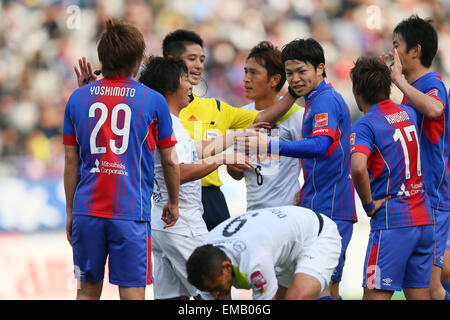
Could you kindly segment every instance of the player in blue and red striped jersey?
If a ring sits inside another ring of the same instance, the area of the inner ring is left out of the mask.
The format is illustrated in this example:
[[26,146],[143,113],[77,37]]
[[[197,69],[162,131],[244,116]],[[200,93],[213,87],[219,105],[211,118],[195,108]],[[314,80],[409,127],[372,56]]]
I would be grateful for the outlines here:
[[450,299],[450,295],[442,286],[440,281],[443,265],[445,246],[450,224],[450,181],[444,177],[448,160],[450,127],[449,122],[449,109],[447,91],[438,73],[430,70],[433,59],[437,52],[438,42],[437,34],[431,23],[414,15],[397,25],[393,33],[393,47],[390,54],[394,61],[390,64],[392,81],[401,90],[404,95],[402,103],[414,108],[417,116],[418,131],[422,153],[425,190],[429,197],[435,219],[435,248],[433,272],[430,285],[432,298],[437,300]]
[[352,148],[351,163],[351,174],[357,191],[367,215],[371,218],[371,229],[364,267],[364,299],[390,299],[395,291],[403,289],[407,299],[430,299],[430,278],[432,270],[434,239],[433,214],[426,194],[423,189],[422,165],[415,111],[410,107],[396,104],[390,100],[391,80],[388,67],[378,58],[360,57],[351,71],[354,96],[359,108],[365,115],[354,125],[351,137]]
[[[296,204],[324,214],[331,218],[337,225],[342,239],[341,254],[338,265],[333,273],[329,287],[321,293],[321,300],[339,299],[339,286],[345,261],[345,253],[351,238],[353,230],[353,225],[357,220],[354,198],[354,187],[350,177],[350,148],[351,120],[349,108],[339,93],[323,79],[326,77],[324,52],[320,44],[315,39],[309,39],[297,39],[284,46],[281,54],[285,69],[290,94],[298,97],[303,96],[306,102],[302,128],[302,140],[292,141],[278,141],[272,138],[268,147],[268,152],[284,156],[301,158],[302,167],[304,175],[304,184],[299,194],[299,198]],[[244,141],[252,141],[251,137]]]
[[153,188],[154,150],[159,149],[166,172],[165,177],[169,192],[169,200],[162,215],[168,226],[172,226],[178,218],[179,169],[176,160],[171,154],[176,141],[173,136],[171,119],[167,103],[162,95],[132,79],[137,72],[145,52],[145,44],[142,34],[134,26],[115,20],[108,20],[98,43],[98,54],[104,78],[75,90],[66,105],[63,130],[66,158],[64,174],[67,218],[67,237],[72,246],[76,278],[80,281],[76,299],[100,299],[106,259],[109,258],[109,281],[119,286],[120,299],[145,299],[145,286],[150,283],[150,217],[151,205],[150,196]]

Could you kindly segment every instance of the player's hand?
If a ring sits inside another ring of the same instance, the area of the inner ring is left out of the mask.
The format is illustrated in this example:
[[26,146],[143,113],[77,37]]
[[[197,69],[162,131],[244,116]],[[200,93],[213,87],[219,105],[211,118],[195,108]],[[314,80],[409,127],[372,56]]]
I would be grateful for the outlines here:
[[388,66],[390,71],[392,81],[396,84],[401,80],[403,79],[402,70],[402,66],[401,61],[396,48],[394,48],[391,57],[394,61]]
[[235,137],[235,146],[234,150],[241,153],[248,154],[263,154],[267,153],[269,143],[270,139],[266,134],[259,132],[256,136],[242,137]]
[[179,217],[179,209],[177,204],[173,204],[167,203],[166,204],[163,208],[161,219],[162,220],[166,223],[163,228],[166,229],[166,228],[171,227],[175,224]]
[[243,130],[245,131],[247,129],[255,129],[257,131],[261,131],[259,130],[263,129],[267,131],[271,130],[272,126],[270,122],[256,122],[258,123],[254,123]]
[[78,86],[81,87],[92,82],[96,81],[98,76],[97,74],[93,72],[93,69],[91,63],[87,61],[85,57],[84,57],[78,60],[79,67],[79,71],[77,67],[78,66],[74,66],[74,70],[76,74],[77,78]]
[[368,217],[373,217],[374,215],[381,207],[385,202],[390,200],[391,198],[391,196],[388,196],[382,199],[374,200],[373,201],[373,202],[375,206],[373,210],[369,212],[366,213]]
[[69,243],[72,247],[72,232],[73,216],[72,212],[67,212],[66,221],[66,236]]
[[251,160],[250,157],[245,155],[241,153],[226,153],[222,155],[222,158],[223,164],[230,165],[234,165],[239,169],[243,171],[244,170],[257,167],[256,166]]

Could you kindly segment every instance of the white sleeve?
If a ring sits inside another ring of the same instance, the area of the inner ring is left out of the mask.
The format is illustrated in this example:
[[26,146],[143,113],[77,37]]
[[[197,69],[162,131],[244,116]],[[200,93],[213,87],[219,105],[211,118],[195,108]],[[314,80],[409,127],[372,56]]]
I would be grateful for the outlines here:
[[259,258],[249,274],[249,279],[248,279],[251,284],[253,292],[253,300],[272,300],[276,293],[278,289],[278,284],[275,272],[274,264],[270,255],[266,255]]

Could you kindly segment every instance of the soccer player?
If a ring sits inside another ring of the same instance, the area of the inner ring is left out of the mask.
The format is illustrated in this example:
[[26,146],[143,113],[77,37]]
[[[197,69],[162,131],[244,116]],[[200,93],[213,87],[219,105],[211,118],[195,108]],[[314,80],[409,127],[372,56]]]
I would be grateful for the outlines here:
[[[216,154],[224,150],[232,144],[235,137],[249,132],[249,130],[241,130],[213,140],[193,142],[179,120],[179,112],[189,104],[192,86],[188,80],[186,64],[180,59],[152,57],[142,71],[139,81],[164,95],[167,101],[171,115],[174,134],[177,141],[175,148],[180,168],[180,176],[181,184],[179,192],[179,218],[176,224],[170,228],[166,228],[163,222],[159,219],[168,196],[163,174],[159,152],[155,150],[155,187],[153,191],[153,203],[151,228],[152,232],[152,247],[154,272],[153,273],[154,295],[155,299],[188,299],[199,295],[196,288],[188,282],[185,266],[188,258],[195,248],[201,245],[208,232],[205,222],[202,218],[203,208],[201,201],[201,178],[224,164],[237,162],[249,169],[252,165],[248,157],[224,153]],[[211,155],[215,156],[199,161],[199,158],[205,158]]]
[[277,208],[267,208],[248,212],[228,219],[220,224],[209,233],[203,245],[195,250],[189,258],[186,265],[189,281],[200,290],[204,299],[231,299],[231,287],[253,290],[253,300],[287,299],[304,300],[316,299],[323,290],[328,286],[333,269],[338,263],[341,246],[340,236],[335,223],[324,215],[316,213],[309,209],[296,206],[284,206]]
[[389,68],[377,58],[360,57],[351,71],[353,91],[358,107],[365,115],[353,126],[352,137],[351,174],[357,191],[367,215],[371,218],[371,228],[364,266],[364,299],[390,299],[395,291],[403,290],[407,299],[430,300],[430,278],[432,269],[434,232],[433,223],[433,214],[426,194],[423,189],[422,160],[414,110],[408,106],[398,105],[389,100],[391,85]]
[[[261,112],[232,107],[228,104],[213,98],[202,98],[194,95],[193,101],[180,112],[180,120],[192,139],[197,141],[225,135],[228,129],[241,129],[258,122],[269,122],[274,123],[288,111],[296,100],[290,95],[286,95],[283,99],[278,100]],[[199,84],[204,69],[205,57],[202,38],[194,32],[187,30],[179,29],[167,35],[163,41],[162,48],[164,57],[171,57],[180,58],[185,61],[189,72],[189,80],[194,87]],[[209,230],[222,221],[230,217],[228,207],[224,196],[220,188],[222,184],[217,169],[202,179],[202,201],[204,208],[204,213],[203,217]]]
[[[261,151],[288,157],[301,158],[304,179],[304,183],[295,204],[305,207],[328,216],[336,223],[342,239],[342,249],[339,263],[334,272],[330,286],[321,295],[322,300],[340,299],[339,292],[339,286],[345,261],[345,253],[353,232],[353,225],[357,220],[354,198],[354,187],[350,177],[350,145],[351,121],[349,109],[341,95],[336,91],[323,79],[326,77],[324,52],[320,44],[310,37],[309,39],[297,39],[284,46],[281,54],[291,95],[303,96],[306,103],[302,126],[302,140],[292,141],[279,141],[275,139],[265,140],[260,138],[257,144]],[[250,149],[254,149],[253,144],[256,140],[251,137],[244,139],[245,143],[238,144],[238,151],[242,151],[250,145]]]
[[79,282],[76,299],[99,299],[101,295],[106,259],[109,258],[109,282],[119,286],[120,299],[144,299],[146,285],[151,283],[150,271],[150,220],[151,202],[149,196],[153,188],[153,153],[157,147],[162,160],[168,193],[168,201],[163,210],[163,218],[167,227],[173,226],[178,218],[179,166],[171,156],[176,141],[173,137],[172,125],[167,103],[162,95],[130,78],[136,74],[144,54],[145,44],[142,34],[133,26],[117,20],[108,20],[104,31],[99,38],[97,50],[104,78],[75,90],[67,103],[64,119],[63,140],[65,152],[64,185],[65,189],[67,218],[66,229],[68,239],[73,248],[75,276]]
[[444,178],[448,159],[449,147],[449,113],[447,89],[443,83],[439,74],[431,71],[431,65],[437,51],[438,43],[437,33],[430,22],[413,15],[396,26],[393,33],[393,47],[389,55],[394,59],[390,66],[392,82],[404,93],[402,104],[414,107],[417,117],[418,132],[422,154],[424,185],[425,191],[429,197],[435,220],[435,243],[434,263],[430,286],[432,299],[440,300],[445,299],[450,299],[450,293],[445,291],[441,284],[441,277],[445,247],[450,224],[450,181]]
[[[234,179],[240,180],[245,176],[246,188],[247,211],[269,207],[274,207],[293,204],[295,195],[300,191],[299,177],[301,169],[300,160],[293,158],[267,154],[252,154],[251,158],[256,165],[256,169],[244,170],[237,166],[231,165],[227,166],[227,171]],[[286,80],[283,63],[281,59],[281,53],[274,45],[267,41],[263,41],[253,48],[248,55],[244,68],[245,73],[244,82],[247,98],[254,102],[242,108],[249,110],[262,111],[279,98],[278,94]],[[291,141],[300,140],[304,109],[295,103],[288,112],[280,119],[269,133],[271,137],[275,137],[281,141]]]

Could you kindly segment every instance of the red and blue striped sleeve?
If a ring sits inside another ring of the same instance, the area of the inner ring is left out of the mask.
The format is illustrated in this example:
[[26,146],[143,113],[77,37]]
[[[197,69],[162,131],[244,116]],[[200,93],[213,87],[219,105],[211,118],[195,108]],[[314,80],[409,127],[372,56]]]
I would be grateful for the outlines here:
[[373,147],[375,139],[372,131],[366,122],[362,121],[365,119],[362,119],[356,123],[353,128],[352,133],[350,137],[351,149],[351,154],[359,152],[366,154],[369,158],[373,150]]
[[156,146],[160,149],[167,148],[175,145],[177,141],[174,134],[172,125],[172,121],[168,105],[165,99],[161,95],[161,99],[159,100],[155,109],[156,113],[156,117],[157,121],[154,124],[155,127],[154,130]]
[[71,113],[71,110],[72,102],[74,99],[74,95],[73,93],[71,97],[68,101],[66,105],[64,116],[63,131],[63,144],[65,145],[69,145],[74,146],[77,144],[76,137],[76,131]]

